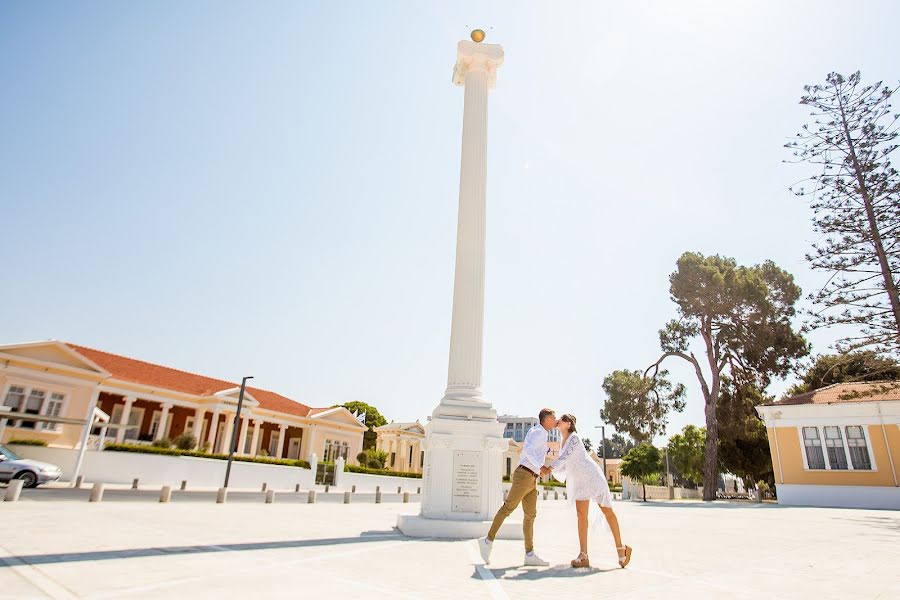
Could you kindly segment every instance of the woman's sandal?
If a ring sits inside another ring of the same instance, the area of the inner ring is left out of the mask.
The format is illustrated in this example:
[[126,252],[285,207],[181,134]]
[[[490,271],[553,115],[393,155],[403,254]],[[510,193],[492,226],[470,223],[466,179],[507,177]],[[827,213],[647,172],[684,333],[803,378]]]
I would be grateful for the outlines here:
[[630,562],[632,553],[632,548],[626,544],[625,546],[617,548],[619,557],[619,564],[621,568],[625,568]]
[[572,560],[570,564],[574,568],[583,568],[590,567],[589,559],[587,554],[581,552],[576,559]]

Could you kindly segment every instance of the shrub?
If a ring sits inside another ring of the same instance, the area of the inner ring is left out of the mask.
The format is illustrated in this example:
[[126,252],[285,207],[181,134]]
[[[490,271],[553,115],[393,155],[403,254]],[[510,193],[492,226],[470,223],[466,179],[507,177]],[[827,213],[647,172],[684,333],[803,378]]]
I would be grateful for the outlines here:
[[369,469],[382,470],[384,467],[383,463],[377,459],[374,458],[367,461],[366,465]]
[[188,433],[182,433],[173,440],[173,442],[176,448],[182,450],[193,450],[197,445],[197,439],[192,435]]
[[[224,460],[228,459],[228,454],[208,454],[203,452],[192,450],[187,451],[169,447],[149,446],[130,444],[110,444],[105,446],[106,451],[141,453],[175,456],[183,456]],[[309,469],[310,465],[307,461],[269,458],[257,456],[234,456],[235,461],[297,467]]]
[[351,465],[345,465],[345,471],[357,473],[392,476],[410,478],[422,478],[422,474],[409,472],[396,472],[385,469],[378,469],[362,467]]
[[209,453],[211,448],[211,445],[209,441],[205,441],[199,446],[198,450],[203,453]]
[[38,446],[47,447],[47,441],[38,439],[12,439],[5,443],[12,444],[28,446]]
[[268,457],[269,455],[268,451],[265,449],[261,449],[258,454],[260,456],[264,457]]
[[764,499],[768,496],[770,492],[770,488],[768,484],[764,481],[759,481],[757,484],[757,488],[760,500]]
[[154,440],[151,444],[152,447],[163,448],[167,449],[172,447],[172,442],[168,437],[164,437],[157,440]]
[[368,463],[368,458],[369,454],[365,451],[361,451],[356,457],[357,462],[361,464],[359,465],[364,465]]

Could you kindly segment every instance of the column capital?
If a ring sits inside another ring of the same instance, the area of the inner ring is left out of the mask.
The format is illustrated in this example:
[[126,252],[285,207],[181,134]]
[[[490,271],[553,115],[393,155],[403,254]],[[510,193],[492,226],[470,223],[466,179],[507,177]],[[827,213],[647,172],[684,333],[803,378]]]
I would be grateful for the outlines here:
[[125,395],[127,396],[123,396],[123,399],[126,404],[132,404],[136,401],[136,397],[132,395]]
[[485,44],[464,40],[458,43],[457,58],[453,73],[453,83],[464,87],[466,75],[471,71],[484,71],[487,75],[488,88],[494,88],[496,84],[496,70],[502,65],[504,58],[503,47],[497,44]]
[[283,432],[287,430],[289,426],[285,424],[279,424],[279,430]]

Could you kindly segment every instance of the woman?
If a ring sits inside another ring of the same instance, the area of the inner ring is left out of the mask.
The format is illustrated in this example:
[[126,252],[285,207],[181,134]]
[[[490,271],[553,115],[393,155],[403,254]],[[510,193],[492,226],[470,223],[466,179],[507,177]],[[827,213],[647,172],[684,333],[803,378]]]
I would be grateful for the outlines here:
[[549,467],[550,471],[557,480],[565,482],[570,501],[574,499],[578,522],[578,533],[581,551],[578,557],[570,562],[573,567],[590,567],[587,551],[588,519],[591,503],[596,502],[603,514],[613,535],[618,553],[619,566],[623,568],[631,561],[632,547],[622,544],[617,518],[611,506],[611,496],[604,472],[589,455],[580,437],[576,432],[576,418],[570,414],[563,414],[556,425],[562,435],[562,444],[559,456]]

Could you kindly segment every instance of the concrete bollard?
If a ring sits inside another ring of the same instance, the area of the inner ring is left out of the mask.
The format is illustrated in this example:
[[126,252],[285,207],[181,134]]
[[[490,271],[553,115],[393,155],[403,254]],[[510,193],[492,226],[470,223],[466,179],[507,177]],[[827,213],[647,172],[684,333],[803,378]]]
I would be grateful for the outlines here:
[[380,492],[380,486],[376,486],[376,493]]
[[83,481],[83,475],[78,475],[75,482],[74,487],[77,489],[81,488]]
[[545,491],[543,494],[543,500],[547,500],[548,494],[549,493]]
[[96,482],[92,488],[89,501],[92,502],[101,502],[103,498],[104,490],[104,484],[101,482]]
[[417,490],[416,494],[419,495],[421,494],[421,487],[418,487]]
[[274,503],[275,497],[275,489],[271,489],[266,491],[265,502],[266,504],[270,504]]
[[558,491],[554,491],[554,500],[558,500],[559,498],[559,493]]
[[398,494],[402,493],[402,486],[398,486],[397,491]]
[[410,493],[408,492],[403,492],[402,499],[403,503],[409,503],[410,499]]
[[216,499],[216,503],[226,503],[227,497],[228,489],[223,487],[218,489],[218,491]]
[[567,491],[564,491],[563,493],[563,497],[566,501],[567,499]]
[[262,483],[261,491],[264,492],[268,491],[267,490],[267,483],[263,482],[265,483]]
[[25,482],[20,479],[12,479],[9,483],[4,496],[4,502],[14,502],[18,501]]
[[351,493],[356,493],[356,485],[353,485],[351,488]]
[[139,480],[138,478],[134,478],[132,484],[132,489],[135,490],[139,489]]
[[171,498],[172,491],[170,486],[164,486],[161,488],[159,502],[162,503],[166,503],[170,502]]
[[382,494],[380,490],[376,490],[375,497],[375,503],[381,503],[382,501]]
[[300,489],[300,485],[299,483],[295,485],[295,493],[299,493]]
[[329,493],[330,486],[329,485],[325,485],[325,488],[324,493]]
[[316,491],[314,490],[309,490],[308,495],[308,504],[314,504],[316,501]]
[[350,491],[345,491],[344,494],[343,499],[343,503],[346,504],[350,504],[351,502],[351,497],[352,495]]
[[187,487],[187,480],[182,480],[180,487],[181,492],[182,491],[185,491]]

